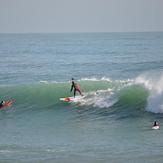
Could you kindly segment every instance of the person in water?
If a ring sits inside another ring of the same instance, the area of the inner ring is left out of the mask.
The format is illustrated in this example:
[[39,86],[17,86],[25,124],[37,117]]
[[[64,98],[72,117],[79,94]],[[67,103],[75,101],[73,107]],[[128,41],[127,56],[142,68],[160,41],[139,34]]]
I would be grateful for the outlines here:
[[74,82],[74,78],[72,78],[71,82],[72,80],[71,91],[70,89],[71,93],[74,88],[74,99],[76,95],[76,91],[78,91],[82,97],[83,95],[81,92],[80,88],[77,83]]
[[155,121],[153,125],[153,127],[158,126],[159,126],[157,122]]
[[0,104],[0,109],[11,106],[12,104],[15,100],[9,100],[7,101],[1,101]]
[[6,101],[1,101],[0,106],[0,108],[4,106],[5,102]]
[[5,101],[1,101],[0,105],[0,109],[4,107],[6,102]]

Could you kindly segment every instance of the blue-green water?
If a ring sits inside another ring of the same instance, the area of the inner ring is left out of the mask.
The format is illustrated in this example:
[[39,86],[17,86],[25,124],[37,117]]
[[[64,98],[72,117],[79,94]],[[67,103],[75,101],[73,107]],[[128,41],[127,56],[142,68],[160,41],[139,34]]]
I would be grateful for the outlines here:
[[[92,163],[105,163],[112,162],[116,163],[137,162],[148,163],[163,162],[163,140],[162,142],[163,111],[163,33],[159,32],[148,33],[87,33],[53,34],[0,34],[0,100],[16,99],[12,106],[0,111],[0,162],[47,162],[64,163],[62,162],[81,163],[85,162]],[[73,76],[75,78],[85,96],[81,103],[68,103],[60,101],[59,98],[68,96],[72,96],[70,89],[71,85],[70,80]],[[152,130],[151,127],[156,119],[160,125],[160,130]]]

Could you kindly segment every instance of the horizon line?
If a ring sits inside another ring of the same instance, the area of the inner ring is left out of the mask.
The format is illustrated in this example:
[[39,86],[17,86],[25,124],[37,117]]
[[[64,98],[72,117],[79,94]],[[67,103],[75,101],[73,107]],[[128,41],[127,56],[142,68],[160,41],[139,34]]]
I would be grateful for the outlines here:
[[0,32],[0,34],[80,34],[95,33],[158,33],[163,32],[163,30],[161,31],[162,30],[158,31],[122,31],[124,32],[120,31],[112,31],[108,32],[110,31],[103,32],[97,31],[99,32]]

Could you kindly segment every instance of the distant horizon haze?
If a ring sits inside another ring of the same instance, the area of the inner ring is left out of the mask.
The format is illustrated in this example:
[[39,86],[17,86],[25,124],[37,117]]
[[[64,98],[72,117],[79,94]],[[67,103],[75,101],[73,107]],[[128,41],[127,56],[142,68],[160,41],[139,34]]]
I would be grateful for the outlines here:
[[68,0],[70,1],[64,0],[11,0],[0,0],[0,33],[78,33],[119,32],[159,32],[163,31],[163,23],[162,19],[163,11],[163,0],[136,0],[138,1],[130,0]]

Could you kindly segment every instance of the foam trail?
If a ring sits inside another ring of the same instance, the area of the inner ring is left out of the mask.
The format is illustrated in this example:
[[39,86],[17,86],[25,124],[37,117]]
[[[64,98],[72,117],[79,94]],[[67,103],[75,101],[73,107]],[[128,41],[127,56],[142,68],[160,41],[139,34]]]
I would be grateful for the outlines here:
[[110,89],[104,90],[93,91],[85,94],[85,98],[82,100],[80,105],[83,106],[91,106],[101,108],[107,108],[111,106],[117,102],[118,100],[115,96],[114,98],[114,93],[112,89],[108,88]]

